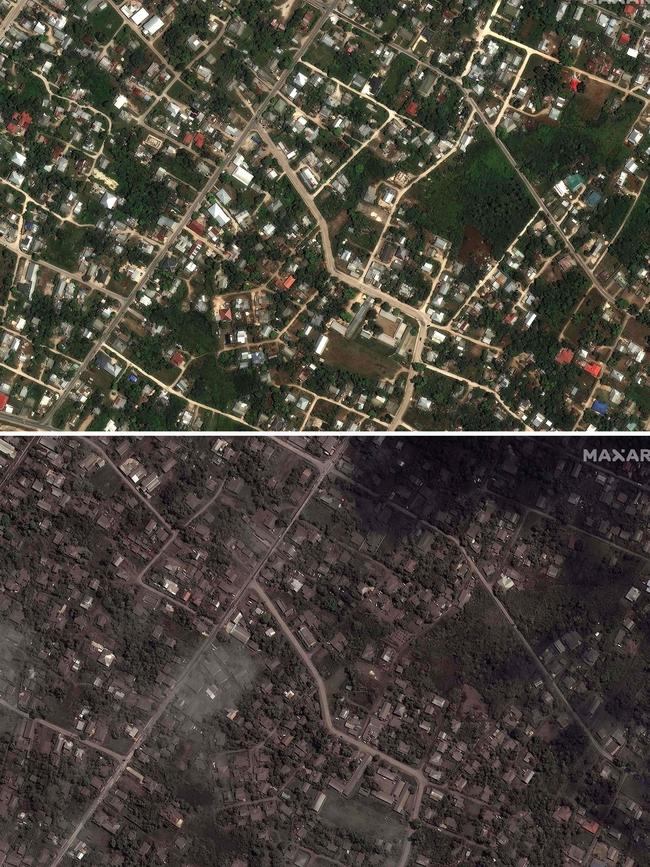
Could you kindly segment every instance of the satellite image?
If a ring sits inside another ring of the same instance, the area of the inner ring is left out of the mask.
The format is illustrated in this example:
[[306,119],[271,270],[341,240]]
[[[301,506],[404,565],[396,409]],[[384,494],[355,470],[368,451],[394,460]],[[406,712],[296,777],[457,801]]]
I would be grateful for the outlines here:
[[244,0],[0,0],[0,423],[6,431],[337,431],[644,431],[650,425],[650,385],[648,376],[650,261],[650,5],[639,0]]
[[650,451],[607,438],[233,437],[53,437],[0,438],[0,528],[4,563],[0,577],[0,866],[81,865],[121,867],[488,867],[648,867],[650,858]]
[[595,867],[650,867],[650,439],[650,0],[0,0],[0,867]]

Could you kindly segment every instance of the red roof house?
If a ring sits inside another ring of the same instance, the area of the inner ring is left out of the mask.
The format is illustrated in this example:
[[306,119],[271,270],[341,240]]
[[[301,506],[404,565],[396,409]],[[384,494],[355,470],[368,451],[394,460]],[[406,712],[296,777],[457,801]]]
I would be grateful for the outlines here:
[[193,138],[193,134],[190,132],[186,132],[183,138],[183,143],[185,146],[189,146],[192,144]]
[[631,40],[631,35],[628,33],[622,33],[620,37],[619,42],[620,44],[625,45],[629,44]]
[[182,366],[184,362],[184,358],[183,354],[179,351],[175,351],[171,357],[171,363],[178,367]]
[[418,105],[416,101],[411,101],[406,109],[406,113],[411,117],[416,117],[418,109]]
[[602,365],[594,362],[590,362],[592,363],[585,364],[583,368],[585,371],[595,378],[599,377],[601,373],[602,369]]
[[204,236],[205,234],[205,225],[198,220],[193,220],[188,224],[188,228],[195,233]]
[[7,124],[7,129],[11,134],[15,134],[26,131],[32,123],[32,116],[27,112],[14,112],[12,116],[11,122]]
[[599,832],[600,827],[599,823],[594,820],[585,820],[580,823],[582,828],[587,832],[591,834],[595,834]]
[[558,353],[555,359],[557,363],[561,365],[565,365],[569,364],[573,361],[574,353],[571,349],[567,348],[562,348]]
[[205,141],[205,136],[202,132],[197,132],[194,136],[194,143],[197,148],[203,148]]
[[6,394],[0,393],[0,411],[4,411],[7,405],[8,401],[8,397]]

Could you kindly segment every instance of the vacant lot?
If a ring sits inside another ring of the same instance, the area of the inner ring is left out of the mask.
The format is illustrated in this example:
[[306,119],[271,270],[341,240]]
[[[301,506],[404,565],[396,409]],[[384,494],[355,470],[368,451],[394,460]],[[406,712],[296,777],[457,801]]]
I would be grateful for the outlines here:
[[606,542],[593,539],[575,530],[565,530],[556,523],[536,515],[529,515],[519,537],[527,543],[532,539],[544,539],[544,550],[562,555],[565,559],[557,579],[551,579],[539,571],[537,580],[527,580],[525,589],[511,591],[506,598],[508,609],[530,640],[541,646],[572,628],[585,635],[592,631],[594,623],[612,629],[624,613],[623,597],[631,585],[647,572],[637,557],[623,555],[614,564],[612,550]]
[[351,832],[374,841],[379,837],[387,841],[399,842],[403,838],[405,831],[405,826],[394,812],[374,801],[366,798],[360,797],[350,800],[339,795],[332,790],[328,790],[326,800],[319,815],[323,821],[337,828],[337,830]]
[[[413,646],[414,654],[413,668],[408,675],[421,683],[424,689],[432,689],[447,694],[454,688],[468,683],[488,705],[492,714],[499,714],[508,703],[519,700],[526,690],[534,670],[532,661],[514,637],[509,627],[482,590],[476,589],[472,598],[457,615],[440,623]],[[467,640],[468,635],[473,636],[470,644]]]
[[481,130],[465,154],[456,154],[414,188],[412,197],[415,201],[406,216],[414,224],[450,240],[458,252],[470,230],[473,237],[481,239],[480,252],[482,256],[489,250],[493,257],[498,258],[534,213],[534,203],[500,150],[487,132]]
[[376,380],[393,379],[402,366],[395,358],[390,356],[390,351],[375,341],[359,338],[352,340],[348,340],[344,337],[335,333],[331,333],[324,360],[341,368]]

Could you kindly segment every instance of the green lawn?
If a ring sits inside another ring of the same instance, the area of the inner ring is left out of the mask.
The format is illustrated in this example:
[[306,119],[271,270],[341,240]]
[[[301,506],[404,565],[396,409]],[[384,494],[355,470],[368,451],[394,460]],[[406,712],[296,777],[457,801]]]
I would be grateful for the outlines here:
[[105,45],[111,40],[121,25],[123,20],[118,12],[108,4],[102,9],[97,9],[88,16],[87,23],[94,37],[100,44]]
[[407,219],[415,225],[451,240],[457,252],[469,226],[478,231],[490,248],[492,255],[497,258],[501,256],[509,244],[535,212],[534,202],[512,168],[487,132],[482,129],[465,153],[453,156],[414,188],[413,195],[418,201],[407,212]]
[[381,87],[377,95],[378,99],[394,108],[397,108],[396,99],[399,95],[406,77],[412,73],[417,65],[415,61],[405,55],[400,53],[392,62],[385,77]]
[[[351,53],[344,51],[337,51],[324,45],[318,38],[308,50],[304,59],[308,62],[320,68],[330,76],[338,79],[346,83],[350,82],[357,72],[369,79],[377,70],[379,63],[373,53],[379,44],[376,40],[366,37],[358,40],[359,47]],[[357,44],[356,38],[353,42]]]
[[56,266],[73,272],[77,270],[79,259],[84,243],[86,232],[70,223],[61,223],[57,225],[54,232],[48,233],[47,244],[44,254],[44,258]]

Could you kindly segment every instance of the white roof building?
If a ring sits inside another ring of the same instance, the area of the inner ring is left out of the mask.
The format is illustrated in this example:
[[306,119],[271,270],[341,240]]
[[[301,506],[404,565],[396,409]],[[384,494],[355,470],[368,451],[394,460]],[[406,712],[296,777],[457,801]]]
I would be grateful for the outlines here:
[[154,15],[150,18],[142,28],[142,30],[145,36],[150,37],[154,35],[161,29],[164,27],[164,21],[159,17]]
[[218,224],[223,227],[229,223],[231,219],[227,212],[217,203],[214,203],[208,210],[209,215],[213,217]]
[[252,181],[254,176],[251,172],[241,166],[237,166],[237,168],[232,172],[232,176],[246,187],[248,187]]
[[132,19],[133,16],[138,9],[138,5],[134,3],[126,3],[121,7],[121,11],[124,16],[129,19]]
[[149,16],[149,12],[143,7],[142,7],[132,14],[131,19],[133,23],[139,26],[145,22]]

